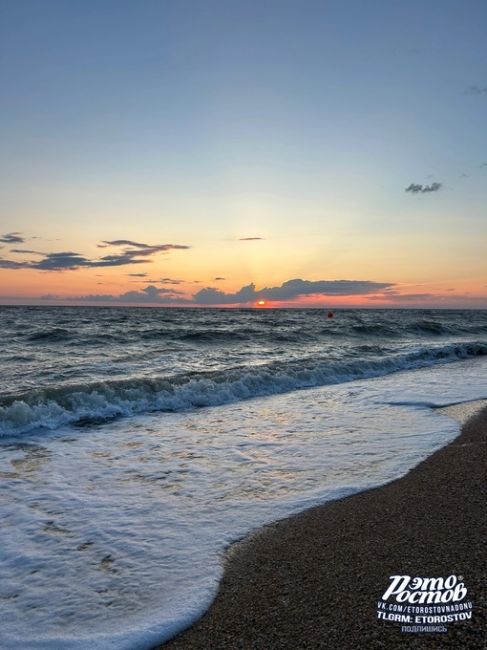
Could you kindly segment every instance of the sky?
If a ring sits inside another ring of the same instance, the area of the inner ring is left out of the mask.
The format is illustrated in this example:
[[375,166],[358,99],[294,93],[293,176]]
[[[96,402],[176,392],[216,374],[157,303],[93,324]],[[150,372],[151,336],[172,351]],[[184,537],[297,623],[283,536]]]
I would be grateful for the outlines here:
[[383,307],[487,307],[487,5],[484,0],[368,0],[137,0],[42,0],[0,0],[0,303],[195,306],[240,306]]

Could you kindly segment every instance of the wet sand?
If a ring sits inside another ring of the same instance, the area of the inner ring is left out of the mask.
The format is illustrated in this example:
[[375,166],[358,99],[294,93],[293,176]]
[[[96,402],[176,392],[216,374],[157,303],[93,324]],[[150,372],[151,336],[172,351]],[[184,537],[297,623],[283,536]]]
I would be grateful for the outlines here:
[[[163,646],[169,650],[277,649],[302,650],[320,648],[333,650],[416,649],[485,649],[487,645],[487,597],[486,593],[487,553],[487,412],[486,408],[464,425],[460,436],[424,461],[402,478],[381,487],[317,507],[271,525],[231,547],[217,598],[209,610],[194,626]],[[474,608],[472,621],[449,623],[447,634],[402,634],[398,624],[379,622],[376,615],[377,601],[389,584],[389,576],[396,574],[431,577],[462,575]]]

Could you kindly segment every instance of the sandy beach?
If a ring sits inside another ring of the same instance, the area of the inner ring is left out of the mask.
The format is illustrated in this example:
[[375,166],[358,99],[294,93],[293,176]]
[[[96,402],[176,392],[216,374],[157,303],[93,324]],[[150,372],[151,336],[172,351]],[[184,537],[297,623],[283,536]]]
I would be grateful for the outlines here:
[[[381,487],[317,507],[271,525],[231,547],[217,598],[210,609],[194,626],[165,645],[172,650],[209,649],[305,649],[310,648],[342,649],[451,648],[482,649],[487,643],[485,542],[486,538],[485,508],[487,467],[486,439],[487,411],[486,407],[463,426],[461,434],[449,445],[439,450],[400,479]],[[398,624],[378,621],[376,612],[378,600],[389,584],[389,576],[397,574],[430,577],[462,575],[474,606],[472,620],[450,623],[446,634],[402,634]]]

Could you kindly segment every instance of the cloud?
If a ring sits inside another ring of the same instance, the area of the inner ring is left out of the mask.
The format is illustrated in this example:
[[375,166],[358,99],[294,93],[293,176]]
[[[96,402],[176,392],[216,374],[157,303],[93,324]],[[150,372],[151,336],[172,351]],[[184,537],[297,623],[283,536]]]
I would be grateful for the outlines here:
[[245,237],[243,238],[239,238],[239,241],[253,241],[262,240],[265,238],[259,237]]
[[[15,253],[34,254],[42,255],[43,259],[36,261],[16,261],[0,258],[0,268],[19,269],[30,269],[48,271],[76,270],[82,268],[113,267],[151,262],[148,258],[162,252],[173,250],[189,249],[189,246],[177,244],[164,244],[152,245],[136,243],[129,240],[114,240],[114,242],[105,242],[106,246],[124,246],[137,244],[138,248],[126,248],[121,252],[105,255],[98,259],[90,259],[78,253],[70,251],[64,252],[41,253],[19,249],[15,249]],[[9,243],[13,241],[11,237],[17,237],[19,233],[11,233],[3,237],[2,242],[9,238]]]
[[32,268],[43,270],[55,270],[76,269],[82,267],[90,266],[92,262],[88,259],[78,253],[67,251],[68,252],[48,253],[43,259],[38,262],[30,262],[31,269]]
[[214,278],[214,281],[223,281],[227,279],[223,277],[218,277],[218,276]]
[[[124,303],[149,304],[160,304],[169,305],[190,303],[187,299],[181,297],[181,292],[169,289],[159,288],[153,285],[149,285],[140,291],[130,291],[120,295],[102,294],[93,294],[82,296],[77,296],[69,298],[70,301],[83,302]],[[56,296],[49,294],[41,297],[44,300],[57,300]]]
[[226,293],[218,289],[210,287],[205,288],[196,293],[193,298],[196,304],[234,304],[254,302],[261,299],[279,301],[289,301],[301,296],[312,295],[341,296],[366,295],[395,286],[391,283],[384,283],[368,281],[337,280],[310,281],[299,279],[288,280],[278,287],[264,288],[257,291],[254,283],[243,287],[235,293]]
[[157,287],[153,285],[149,285],[140,291],[130,291],[123,294],[119,297],[120,300],[126,302],[148,302],[152,303],[163,302],[167,302],[167,300],[173,301],[178,296],[183,295],[179,291]]
[[435,192],[439,191],[443,184],[439,182],[434,182],[429,185],[418,184],[412,183],[406,188],[405,187],[405,192],[409,192],[414,194]]
[[102,247],[102,245],[109,246],[130,246],[138,248],[147,248],[151,246],[143,243],[136,242],[131,240],[120,239],[118,240],[104,241],[98,246]]
[[132,273],[126,274],[130,277],[138,277],[143,278],[147,276],[148,274],[145,272],[141,272],[143,273]]
[[12,253],[21,254],[32,254],[44,256],[44,253],[38,251],[27,249],[10,249],[11,254]]
[[177,285],[183,283],[184,281],[180,279],[176,279],[165,277],[166,278],[162,278],[158,281],[164,284]]
[[11,260],[7,260],[2,258],[0,258],[0,268],[9,269],[20,270],[18,269],[28,268],[24,262],[19,262]]
[[[192,296],[186,298],[184,293],[171,288],[158,287],[152,284],[147,285],[144,289],[125,292],[121,295],[105,294],[94,294],[70,297],[69,301],[123,304],[129,303],[136,304],[171,305],[190,306],[233,305],[255,303],[259,300],[290,302],[297,298],[308,295],[337,296],[368,296],[375,300],[375,294],[379,292],[387,299],[387,292],[395,293],[394,284],[370,281],[348,280],[334,280],[310,281],[299,279],[292,279],[277,287],[270,287],[257,290],[253,283],[243,287],[233,293],[226,293],[214,287],[208,287],[199,291]],[[50,294],[40,298],[44,300],[62,300]]]
[[487,85],[483,86],[473,85],[468,88],[466,92],[471,95],[487,95]]
[[23,243],[25,242],[25,238],[18,232],[14,232],[10,233],[4,234],[0,236],[0,242],[7,243]]
[[135,242],[131,240],[114,240],[110,241],[102,241],[107,246],[126,247],[130,248],[125,248],[124,253],[134,256],[148,256],[160,252],[166,252],[172,250],[185,250],[190,248],[190,246],[177,244],[168,244],[150,245],[143,243]]
[[126,253],[118,255],[108,255],[96,260],[91,260],[77,253],[69,252],[49,253],[41,260],[37,262],[26,262],[26,268],[51,271],[74,270],[81,268],[88,268],[111,267],[133,264],[147,263],[145,259],[137,259]]

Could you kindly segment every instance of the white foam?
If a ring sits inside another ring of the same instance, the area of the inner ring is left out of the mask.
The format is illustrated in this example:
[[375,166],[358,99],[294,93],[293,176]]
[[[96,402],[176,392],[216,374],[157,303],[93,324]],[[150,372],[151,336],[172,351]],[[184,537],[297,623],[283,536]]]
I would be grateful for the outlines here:
[[58,650],[148,649],[191,623],[212,602],[221,574],[221,554],[226,545],[258,526],[320,502],[392,480],[458,435],[458,423],[426,407],[487,397],[486,358],[454,364],[232,404],[190,412],[147,415],[83,429],[66,429],[3,441],[1,469],[3,480],[0,511],[3,520],[0,595],[1,621],[0,647]]
[[454,419],[462,425],[466,423],[471,418],[487,406],[487,400],[475,400],[467,402],[463,402],[440,408],[440,411],[446,415]]

